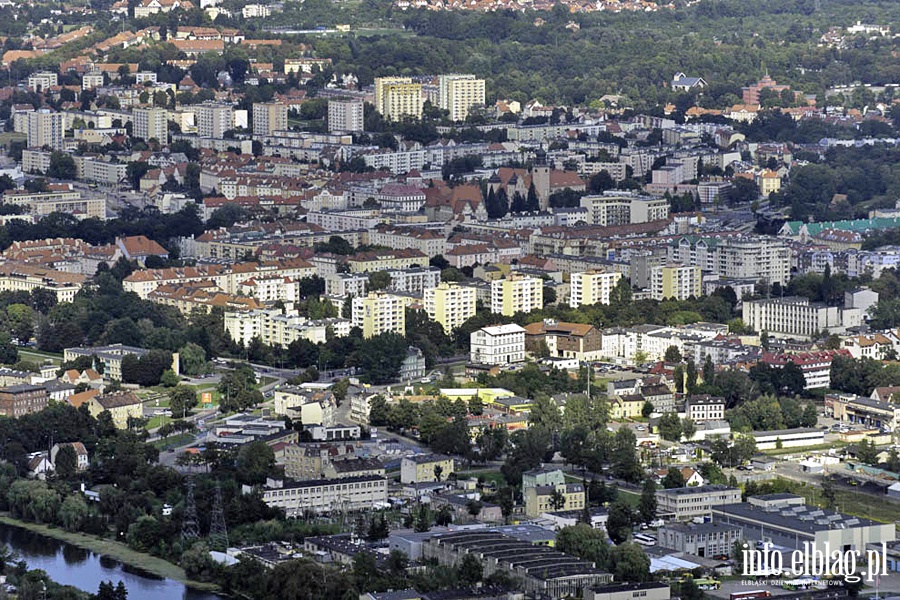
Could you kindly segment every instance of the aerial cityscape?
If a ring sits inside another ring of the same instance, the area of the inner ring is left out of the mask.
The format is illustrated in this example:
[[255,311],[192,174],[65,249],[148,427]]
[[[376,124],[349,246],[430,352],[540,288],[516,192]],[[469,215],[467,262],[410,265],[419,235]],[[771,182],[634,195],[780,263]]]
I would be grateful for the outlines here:
[[900,2],[886,0],[258,0],[0,0],[0,600],[823,600],[900,599]]

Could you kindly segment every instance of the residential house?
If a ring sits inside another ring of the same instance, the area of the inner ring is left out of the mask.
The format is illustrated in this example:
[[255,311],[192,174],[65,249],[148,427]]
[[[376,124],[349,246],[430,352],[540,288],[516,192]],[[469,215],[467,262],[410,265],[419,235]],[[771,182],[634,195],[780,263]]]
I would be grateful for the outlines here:
[[111,414],[113,423],[117,429],[127,429],[129,419],[138,419],[143,417],[143,405],[141,400],[135,393],[127,391],[95,396],[88,400],[88,409],[91,415],[96,418],[103,412],[107,411]]

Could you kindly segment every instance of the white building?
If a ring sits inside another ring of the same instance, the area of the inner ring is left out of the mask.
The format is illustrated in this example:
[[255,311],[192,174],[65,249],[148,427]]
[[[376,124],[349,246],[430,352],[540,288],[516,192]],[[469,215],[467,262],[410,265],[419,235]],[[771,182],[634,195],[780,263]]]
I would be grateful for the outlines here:
[[470,360],[474,363],[490,365],[502,365],[523,362],[525,358],[525,336],[526,330],[515,323],[481,328],[470,335]]
[[262,499],[268,506],[283,509],[287,517],[299,517],[308,512],[318,513],[354,510],[372,510],[387,503],[387,480],[383,477],[373,475],[327,480],[319,479],[304,481],[278,481],[268,480],[266,488],[262,491]]
[[39,71],[28,76],[28,88],[37,93],[46,93],[53,87],[58,86],[58,77],[57,73],[45,71]]
[[474,75],[468,74],[449,74],[439,76],[439,96],[438,101],[439,107],[449,111],[450,120],[456,122],[465,121],[472,106],[483,106],[485,102],[485,79],[476,79]]
[[29,148],[41,148],[45,146],[55,150],[62,150],[64,143],[64,113],[56,112],[45,108],[27,113],[28,124],[27,129],[27,143]]
[[581,197],[580,206],[588,210],[589,224],[604,226],[616,226],[668,219],[669,209],[668,201],[664,198],[640,196],[616,191],[612,191],[599,195],[592,195]]
[[364,101],[360,99],[336,99],[328,101],[328,116],[327,120],[328,124],[329,132],[360,132],[364,131]]
[[742,317],[747,326],[759,332],[763,331],[788,335],[811,336],[816,333],[841,327],[842,323],[840,308],[823,304],[810,302],[808,298],[796,296],[775,298],[743,302]]
[[234,107],[230,104],[208,103],[196,105],[195,110],[198,134],[201,137],[206,137],[220,139],[224,138],[224,132],[234,129]]
[[699,266],[702,271],[713,273],[723,278],[764,280],[771,285],[776,282],[786,284],[790,278],[792,255],[790,247],[783,241],[773,237],[742,236],[740,237],[711,237],[707,238],[685,237],[670,243],[668,247],[668,260],[679,264]]
[[133,133],[135,137],[145,140],[156,139],[164,146],[168,140],[168,130],[167,113],[165,109],[158,107],[151,108],[135,108],[132,113],[133,119]]

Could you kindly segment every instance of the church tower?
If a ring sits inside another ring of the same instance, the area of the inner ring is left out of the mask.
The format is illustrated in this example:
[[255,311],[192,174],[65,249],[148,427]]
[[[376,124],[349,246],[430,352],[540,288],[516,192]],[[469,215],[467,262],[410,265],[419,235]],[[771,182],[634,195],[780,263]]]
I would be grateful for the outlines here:
[[550,168],[547,163],[547,155],[541,146],[536,152],[533,164],[531,168],[531,180],[538,198],[541,212],[547,211],[549,207],[550,183]]

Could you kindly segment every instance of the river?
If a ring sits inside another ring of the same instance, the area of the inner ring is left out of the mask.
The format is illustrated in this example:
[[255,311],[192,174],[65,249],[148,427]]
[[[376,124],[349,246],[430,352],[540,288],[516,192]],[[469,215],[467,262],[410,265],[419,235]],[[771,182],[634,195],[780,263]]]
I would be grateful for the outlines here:
[[150,573],[82,548],[21,528],[0,524],[0,544],[5,544],[18,555],[19,560],[26,560],[29,569],[40,569],[45,571],[54,582],[73,586],[90,593],[96,593],[100,582],[110,579],[115,584],[121,580],[127,588],[129,599],[142,600],[222,600],[223,596],[208,592],[194,590],[177,581],[158,577]]

